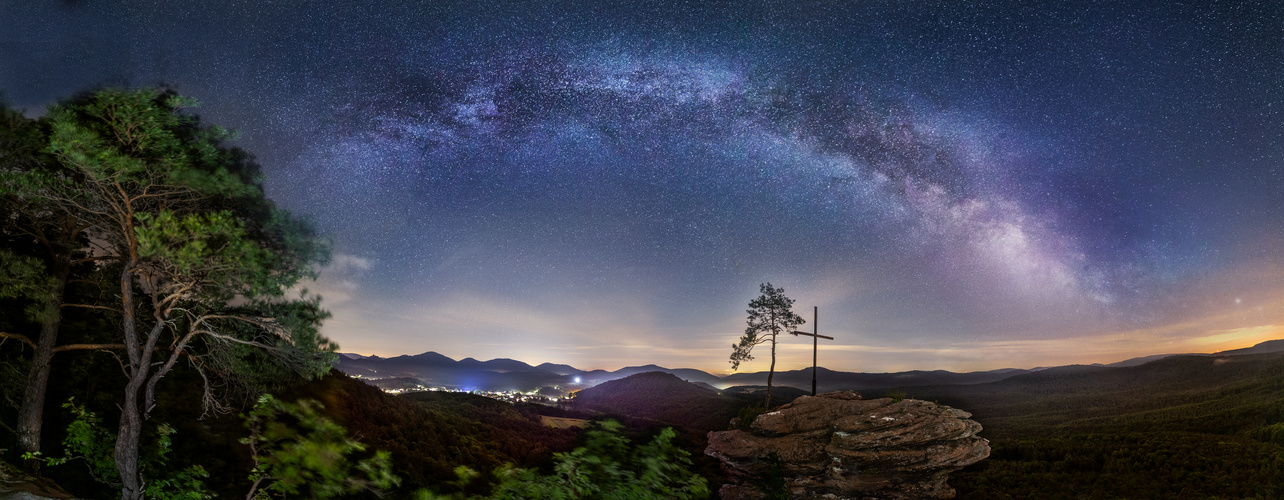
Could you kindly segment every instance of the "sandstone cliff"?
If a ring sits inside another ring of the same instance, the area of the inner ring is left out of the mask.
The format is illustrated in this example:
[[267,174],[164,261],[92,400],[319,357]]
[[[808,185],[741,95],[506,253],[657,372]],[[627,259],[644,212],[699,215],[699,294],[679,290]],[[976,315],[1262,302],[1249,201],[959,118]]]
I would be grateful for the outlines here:
[[853,391],[802,397],[769,413],[758,416],[752,423],[750,431],[734,430],[709,433],[706,454],[719,459],[733,481],[720,489],[723,500],[763,498],[763,490],[772,488],[769,478],[777,475],[776,486],[794,498],[911,499],[954,497],[954,490],[947,485],[948,474],[989,456],[989,441],[976,435],[981,429],[968,412],[919,400],[865,399]]

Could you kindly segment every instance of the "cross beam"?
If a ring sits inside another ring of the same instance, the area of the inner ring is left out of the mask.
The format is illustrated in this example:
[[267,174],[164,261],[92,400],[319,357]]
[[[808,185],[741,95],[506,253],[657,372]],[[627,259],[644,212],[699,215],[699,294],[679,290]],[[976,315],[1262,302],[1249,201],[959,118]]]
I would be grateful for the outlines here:
[[818,338],[833,340],[833,337],[817,334],[818,327],[818,306],[814,306],[813,313],[813,332],[794,331],[789,333],[796,336],[801,335],[813,337],[813,367],[812,396],[816,395],[816,390],[817,384],[816,380],[817,374],[817,346]]
[[790,333],[792,334],[797,335],[802,335],[821,338],[831,340],[833,340],[833,337],[806,332],[796,331]]

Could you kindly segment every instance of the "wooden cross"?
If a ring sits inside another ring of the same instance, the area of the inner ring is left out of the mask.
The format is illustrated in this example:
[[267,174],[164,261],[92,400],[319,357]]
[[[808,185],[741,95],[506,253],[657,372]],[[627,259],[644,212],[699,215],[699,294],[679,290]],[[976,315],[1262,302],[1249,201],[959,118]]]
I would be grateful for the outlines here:
[[821,338],[833,340],[833,337],[816,334],[818,328],[817,324],[818,312],[818,306],[814,306],[813,313],[813,332],[809,333],[808,332],[794,331],[790,333],[796,336],[801,335],[809,336],[813,337],[813,365],[812,396],[816,395],[816,390],[817,384],[816,379],[817,367],[817,339]]

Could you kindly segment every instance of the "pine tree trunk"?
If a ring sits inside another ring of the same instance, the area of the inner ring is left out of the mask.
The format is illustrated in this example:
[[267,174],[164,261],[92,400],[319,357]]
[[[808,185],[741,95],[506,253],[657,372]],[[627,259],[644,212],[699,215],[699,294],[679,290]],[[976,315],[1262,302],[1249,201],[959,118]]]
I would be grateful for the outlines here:
[[150,367],[150,349],[144,349],[139,340],[131,270],[136,261],[132,258],[124,267],[121,274],[122,311],[123,334],[129,363],[127,373],[129,381],[126,387],[116,442],[114,449],[114,457],[122,483],[121,500],[140,500],[143,494],[138,467],[140,437],[143,420],[139,403],[139,396]]
[[776,363],[776,345],[773,335],[772,350],[772,359],[769,371],[766,400],[764,408],[764,411],[770,411],[771,405],[770,407],[772,392],[772,383],[774,376],[774,370]]
[[[39,339],[33,355],[22,402],[19,411],[17,427],[17,444],[20,452],[40,452],[43,413],[46,393],[52,360],[62,317],[61,310],[66,281],[70,270],[69,255],[55,256],[53,267],[53,281],[41,315],[41,330]],[[33,474],[38,474],[40,461],[36,460],[29,460],[24,467]]]
[[141,480],[138,469],[139,450],[142,422],[142,417],[139,406],[138,395],[145,377],[140,374],[136,374],[127,385],[124,404],[122,410],[120,423],[114,451],[114,457],[122,483],[121,500],[137,500],[143,498],[142,493]]
[[[42,423],[46,392],[58,326],[57,322],[42,324],[41,336],[34,353],[27,379],[27,384],[19,411],[17,429],[17,442],[19,451],[24,453],[40,451]],[[37,473],[39,461],[31,461],[26,465],[30,472]]]

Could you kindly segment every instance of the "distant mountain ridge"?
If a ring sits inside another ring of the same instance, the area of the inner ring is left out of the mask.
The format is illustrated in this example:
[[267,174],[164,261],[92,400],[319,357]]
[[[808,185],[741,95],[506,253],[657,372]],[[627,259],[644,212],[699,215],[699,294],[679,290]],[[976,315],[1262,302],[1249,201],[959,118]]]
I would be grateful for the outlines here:
[[[829,392],[839,390],[860,390],[878,388],[911,387],[929,385],[965,385],[997,381],[1022,373],[1028,373],[1030,370],[1006,369],[981,372],[956,373],[943,370],[884,373],[839,372],[822,367],[817,367],[817,392]],[[805,369],[775,372],[773,384],[796,387],[810,391],[812,380],[812,369]],[[763,372],[734,374],[721,378],[724,383],[730,385],[766,385],[767,373]]]
[[[426,353],[385,358],[342,353],[335,367],[344,373],[366,379],[421,378],[425,385],[461,389],[496,390],[533,390],[546,385],[591,387],[605,382],[647,372],[664,372],[693,383],[702,383],[717,388],[736,386],[766,385],[767,372],[739,373],[721,377],[697,369],[683,368],[673,369],[652,364],[626,367],[614,371],[598,370],[584,371],[568,365],[545,363],[535,366],[520,361],[502,358],[482,362],[470,357],[458,361],[431,351]],[[889,373],[865,373],[841,372],[819,367],[817,371],[820,391],[906,386],[984,383],[1003,379],[1029,370],[1006,369],[983,372],[957,373],[942,370]],[[777,385],[811,390],[811,368],[797,370],[776,372],[773,382]]]
[[1284,352],[1284,339],[1276,339],[1262,342],[1251,347],[1222,351],[1214,353],[1185,353],[1163,354],[1154,355],[1132,358],[1119,362],[1101,365],[1098,366],[1119,367],[1127,367],[1136,366],[1173,356],[1213,356],[1257,354]]
[[[424,353],[386,358],[341,352],[335,368],[352,376],[371,380],[396,379],[398,386],[405,386],[408,380],[420,380],[424,386],[465,390],[500,391],[512,390],[529,391],[551,386],[568,390],[588,387],[642,373],[653,372],[668,373],[688,382],[705,384],[720,389],[732,386],[757,386],[766,384],[767,372],[737,373],[722,377],[700,370],[687,368],[672,369],[652,364],[626,367],[615,370],[582,370],[566,364],[543,363],[537,366],[513,359],[499,358],[483,361],[469,357],[457,361],[445,355],[430,351]],[[817,367],[817,388],[819,392],[839,390],[860,390],[947,385],[968,385],[990,383],[1033,372],[1085,369],[1092,367],[1125,367],[1136,366],[1173,356],[1219,356],[1284,352],[1284,339],[1263,342],[1251,347],[1208,354],[1164,354],[1134,358],[1114,363],[1030,369],[1006,369],[961,373],[942,370],[887,373],[841,372],[822,367]],[[773,384],[811,391],[812,369],[804,369],[775,372]]]

